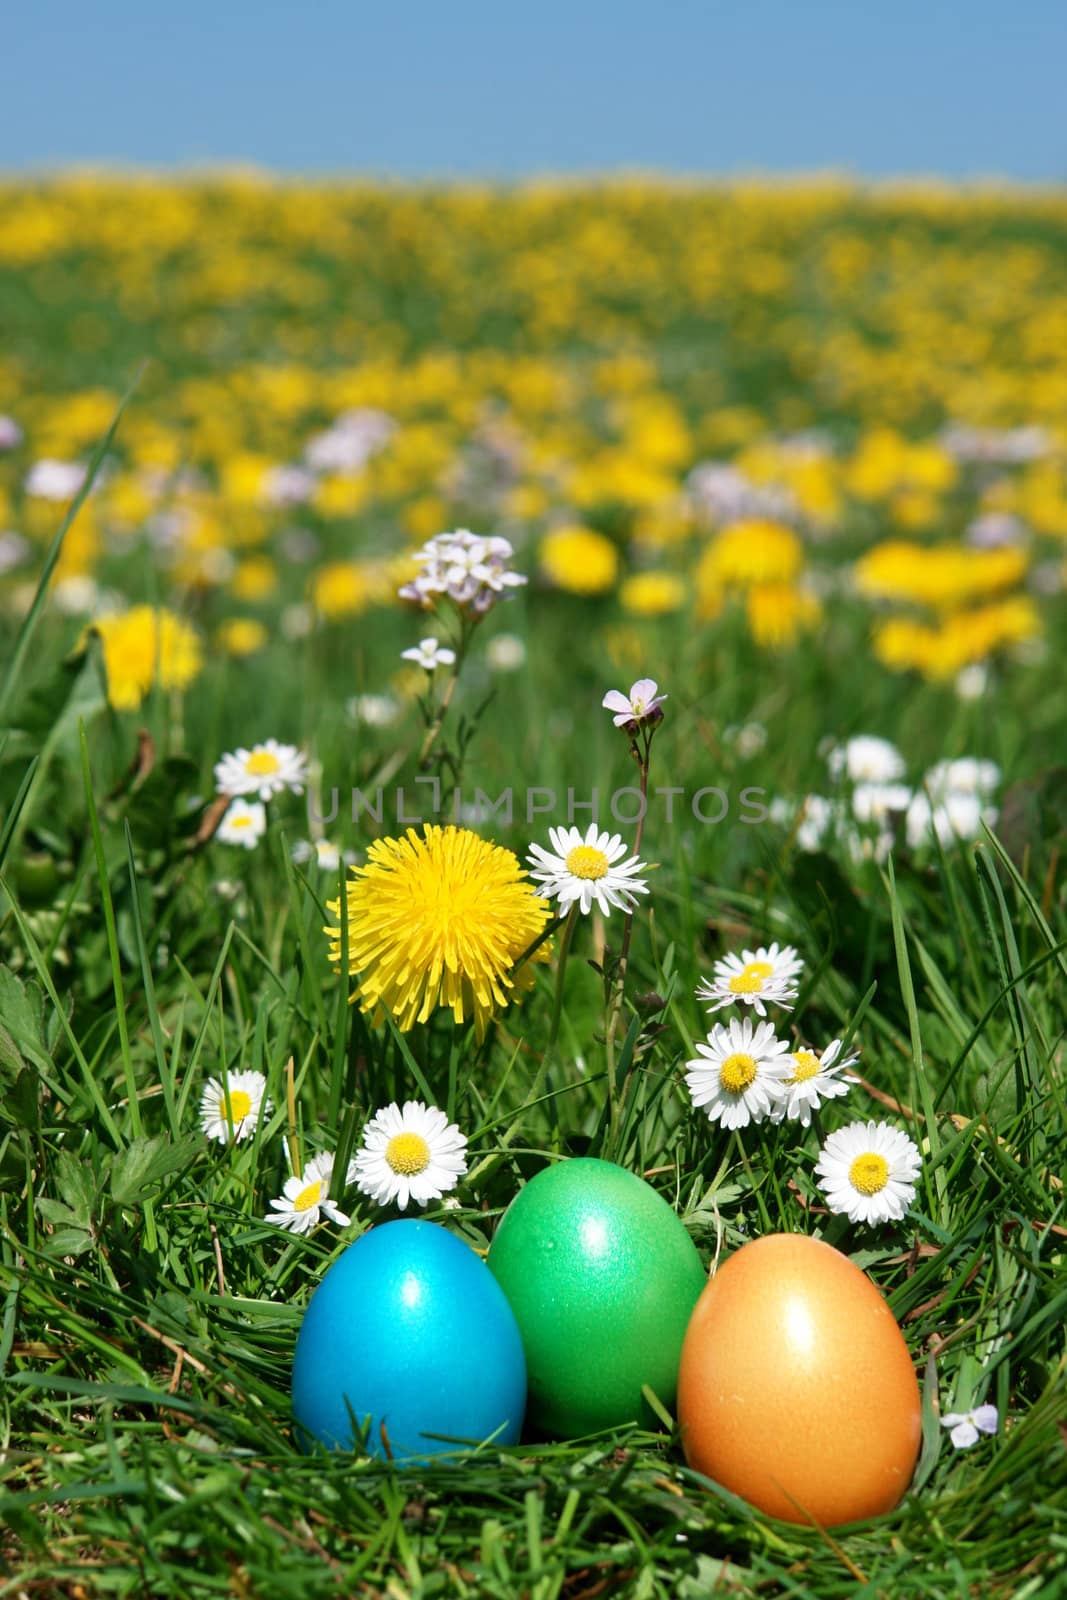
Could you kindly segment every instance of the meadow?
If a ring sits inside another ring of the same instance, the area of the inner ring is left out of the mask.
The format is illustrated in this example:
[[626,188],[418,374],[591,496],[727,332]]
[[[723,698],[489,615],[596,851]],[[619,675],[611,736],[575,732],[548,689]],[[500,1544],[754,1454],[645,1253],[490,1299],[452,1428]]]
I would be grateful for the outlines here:
[[[0,1595],[455,1596],[1041,1596],[1067,1594],[1067,1406],[1064,1388],[1067,914],[1067,199],[1061,191],[806,183],[548,182],[505,189],[273,181],[254,172],[178,179],[84,173],[0,187]],[[826,1238],[873,1278],[899,1321],[922,1386],[922,1445],[912,1486],[894,1512],[834,1530],[769,1517],[687,1465],[671,1403],[578,1440],[536,1437],[403,1469],[375,1456],[305,1454],[293,1432],[289,1377],[303,1309],[324,1272],[361,1233],[401,1212],[366,1176],[365,1128],[387,1106],[434,1105],[466,1140],[449,1179],[406,1206],[486,1252],[512,1198],[551,1163],[593,1155],[644,1176],[680,1217],[705,1266],[778,1230]],[[814,1115],[768,1114],[733,1090],[734,1127],[695,1101],[692,1069],[712,1028],[751,1008],[709,1013],[707,995],[735,954],[751,988],[779,975],[748,958],[777,944],[798,953],[768,1017],[796,1063],[825,1051]],[[383,844],[425,824],[457,827],[522,876],[499,890],[472,842],[455,993],[438,992],[433,937],[390,915]],[[827,1140],[856,1120],[897,1129],[915,1155],[904,1201],[883,1219],[854,1220],[816,1169]],[[554,830],[595,823],[638,859],[643,894],[570,912],[558,886],[617,882],[566,835],[562,878],[529,880]],[[942,1420],[995,1406],[991,1429],[959,1445]],[[645,679],[666,699],[614,716]]]

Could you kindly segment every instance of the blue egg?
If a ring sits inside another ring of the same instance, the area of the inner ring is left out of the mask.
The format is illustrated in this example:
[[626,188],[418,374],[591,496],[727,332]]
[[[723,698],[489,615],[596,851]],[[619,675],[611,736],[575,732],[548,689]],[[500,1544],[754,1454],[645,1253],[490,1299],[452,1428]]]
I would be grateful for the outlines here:
[[526,1367],[520,1332],[506,1297],[487,1266],[464,1242],[438,1225],[418,1220],[399,1220],[376,1226],[355,1241],[328,1270],[309,1303],[296,1343],[292,1383],[293,1409],[299,1429],[333,1449],[352,1450],[369,1418],[366,1449],[401,1462],[464,1448],[455,1441],[513,1443],[519,1438],[526,1402]]

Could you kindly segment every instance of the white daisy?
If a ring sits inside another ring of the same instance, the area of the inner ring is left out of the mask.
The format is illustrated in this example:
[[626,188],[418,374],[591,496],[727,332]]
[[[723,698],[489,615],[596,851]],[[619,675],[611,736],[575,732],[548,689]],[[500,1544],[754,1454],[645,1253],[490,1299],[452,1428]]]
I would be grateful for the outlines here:
[[250,803],[242,799],[234,799],[216,829],[215,838],[224,843],[244,846],[247,850],[254,848],[266,830],[266,813],[263,804],[257,801]]
[[393,697],[385,694],[366,694],[352,697],[345,702],[345,714],[349,721],[356,725],[363,724],[369,727],[382,728],[392,725],[399,718],[402,708],[401,703]]
[[728,726],[723,730],[722,739],[725,744],[732,746],[744,760],[759,754],[764,750],[767,742],[767,729],[759,722],[749,722],[739,726],[735,725]]
[[4,574],[20,564],[32,550],[28,541],[14,530],[0,532],[0,575]]
[[816,1172],[831,1212],[848,1214],[851,1221],[875,1224],[902,1218],[914,1198],[921,1162],[918,1148],[902,1131],[885,1122],[856,1121],[830,1135],[825,1141],[816,1165]]
[[350,1220],[328,1197],[335,1157],[330,1152],[311,1158],[301,1175],[293,1175],[285,1183],[282,1197],[271,1201],[272,1211],[263,1220],[295,1233],[307,1233],[325,1216],[341,1227],[347,1226]]
[[941,1425],[952,1430],[950,1436],[953,1446],[958,1449],[967,1448],[978,1442],[980,1433],[995,1434],[999,1424],[999,1415],[997,1407],[991,1404],[985,1404],[964,1413],[949,1413],[940,1418]]
[[402,659],[414,662],[429,672],[433,672],[438,666],[451,665],[455,660],[455,652],[451,649],[440,645],[435,637],[422,639],[418,646],[412,647],[401,652]]
[[765,1001],[790,1010],[797,994],[796,976],[804,966],[793,946],[779,947],[776,942],[769,947],[759,947],[756,951],[744,950],[740,956],[733,953],[715,962],[713,977],[702,981],[696,990],[697,998],[712,1001],[708,1008],[711,1013],[736,1002],[751,1005],[760,1017],[766,1016]]
[[906,835],[909,846],[918,849],[936,840],[946,849],[978,837],[983,820],[991,826],[996,822],[998,813],[995,807],[984,805],[977,793],[951,792],[945,795],[941,803],[933,805],[925,793],[916,794],[909,806],[906,818]]
[[551,828],[548,833],[555,855],[535,844],[530,847],[531,876],[540,886],[542,894],[558,901],[561,914],[578,902],[583,915],[588,914],[594,901],[606,916],[613,905],[629,913],[633,908],[635,895],[648,892],[646,882],[633,876],[645,866],[635,855],[623,861],[627,848],[620,835],[599,831],[592,822],[583,837],[578,828]]
[[442,1111],[421,1102],[406,1101],[401,1111],[395,1102],[378,1111],[364,1129],[363,1145],[350,1164],[347,1179],[381,1206],[395,1201],[402,1211],[411,1199],[420,1206],[454,1188],[459,1178],[467,1171],[466,1153],[467,1139]]
[[898,783],[873,783],[863,782],[856,785],[852,794],[852,810],[856,820],[862,823],[885,823],[893,814],[906,812],[912,797],[912,791],[905,785]]
[[701,1058],[687,1062],[686,1081],[694,1107],[703,1107],[710,1120],[730,1129],[740,1128],[762,1120],[772,1111],[788,1068],[788,1062],[783,1060],[789,1044],[776,1038],[771,1024],[765,1022],[755,1025],[747,1018],[742,1021],[732,1019],[727,1027],[717,1023],[707,1037],[707,1043],[696,1046]]
[[0,415],[0,450],[8,450],[16,448],[23,438],[23,431],[12,417],[5,415]]
[[322,871],[336,872],[343,860],[347,866],[356,860],[356,852],[349,850],[341,851],[339,846],[324,838],[313,840],[297,840],[291,848],[290,855],[294,864],[303,865],[313,860]]
[[224,755],[214,768],[218,793],[233,795],[256,794],[260,800],[266,801],[287,789],[298,794],[302,793],[307,774],[307,758],[296,746],[283,744],[272,738],[249,749],[240,746],[235,752]]
[[24,481],[24,489],[27,494],[52,501],[63,502],[73,499],[83,487],[87,474],[87,468],[80,463],[44,458],[33,463]]
[[228,1074],[226,1079],[210,1079],[202,1094],[200,1108],[201,1128],[206,1137],[224,1144],[232,1140],[239,1142],[253,1136],[261,1114],[265,1117],[273,1110],[270,1100],[265,1098],[266,1080],[262,1073],[250,1070]]
[[848,1092],[850,1084],[839,1076],[857,1061],[857,1053],[841,1058],[841,1040],[831,1041],[820,1057],[808,1049],[798,1049],[785,1057],[789,1075],[781,1082],[779,1097],[770,1112],[771,1121],[798,1120],[805,1129],[810,1125],[812,1112],[818,1109],[822,1101],[841,1096]]
[[602,707],[616,713],[613,719],[615,727],[624,727],[644,721],[657,722],[662,720],[661,704],[669,695],[658,693],[658,686],[654,680],[640,679],[632,685],[628,695],[620,691],[614,690],[607,692],[602,699]]
[[792,830],[795,847],[803,852],[816,852],[822,847],[828,835],[832,835],[840,819],[840,804],[826,797],[810,793],[798,803],[778,796],[771,800],[770,820]]
[[859,735],[831,749],[827,758],[831,776],[838,778],[844,777],[855,783],[868,783],[885,784],[894,782],[905,774],[905,762],[897,748],[889,741],[876,736]]
[[960,699],[968,702],[980,699],[985,695],[990,685],[990,672],[986,663],[978,662],[961,668],[954,681],[954,688]]
[[509,633],[501,633],[491,639],[486,648],[486,657],[490,666],[495,670],[501,672],[515,671],[522,667],[526,659],[526,645],[519,636]]
[[989,797],[998,786],[1001,776],[999,767],[994,761],[969,757],[937,762],[925,775],[923,787],[935,803],[941,802],[954,795]]

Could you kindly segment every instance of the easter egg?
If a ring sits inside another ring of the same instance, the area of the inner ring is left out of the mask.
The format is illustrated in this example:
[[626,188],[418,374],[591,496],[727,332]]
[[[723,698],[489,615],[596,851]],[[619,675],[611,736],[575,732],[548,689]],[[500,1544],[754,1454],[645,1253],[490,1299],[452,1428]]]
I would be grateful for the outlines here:
[[560,1162],[535,1176],[507,1208],[492,1242],[487,1262],[515,1312],[526,1354],[529,1387],[528,1422],[546,1435],[570,1437],[635,1421],[653,1422],[641,1392],[646,1383],[666,1406],[673,1405],[680,1351],[688,1319],[707,1279],[694,1244],[672,1208],[648,1183],[615,1164],[589,1157]]
[[909,1486],[921,1444],[920,1394],[910,1355],[898,1325],[877,1286],[845,1256],[822,1241],[801,1235],[775,1234],[747,1243],[718,1267],[701,1296],[687,1331],[681,1357],[677,1410],[688,1464],[765,1512],[788,1521],[832,1526],[881,1514],[894,1508]]
[[358,1442],[352,1431],[369,1419],[366,1449],[378,1456],[391,1455],[398,1463],[461,1448],[455,1441],[517,1442],[526,1400],[526,1375],[520,1334],[505,1296],[484,1263],[463,1241],[434,1223],[405,1219],[374,1227],[349,1246],[327,1272],[311,1298],[297,1337],[292,1378],[293,1411],[300,1431],[331,1448],[349,1450]]

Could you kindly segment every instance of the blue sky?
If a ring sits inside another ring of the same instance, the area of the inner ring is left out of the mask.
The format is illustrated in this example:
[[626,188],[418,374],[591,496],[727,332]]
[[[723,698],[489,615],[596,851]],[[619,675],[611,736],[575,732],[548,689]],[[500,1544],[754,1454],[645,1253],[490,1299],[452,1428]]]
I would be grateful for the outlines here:
[[15,0],[0,31],[0,169],[103,162],[161,165],[249,162],[286,171],[494,177],[638,167],[683,172],[791,171],[836,168],[872,176],[905,173],[1067,180],[1067,5],[1061,0],[932,0],[877,4],[873,0],[665,0],[657,6],[621,0],[439,0],[306,0],[305,5],[210,0]]

